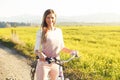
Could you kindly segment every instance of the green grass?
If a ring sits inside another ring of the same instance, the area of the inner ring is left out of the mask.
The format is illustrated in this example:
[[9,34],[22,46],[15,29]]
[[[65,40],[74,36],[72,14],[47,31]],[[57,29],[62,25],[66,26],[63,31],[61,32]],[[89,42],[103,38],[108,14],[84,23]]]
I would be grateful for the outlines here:
[[[71,27],[67,26],[63,26],[59,28],[61,28],[63,32],[64,42],[65,42],[65,46],[71,49],[74,49],[79,51],[79,55],[81,55],[81,58],[77,59],[74,60],[64,65],[65,70],[64,71],[66,77],[69,76],[70,78],[70,80],[120,80],[120,37],[120,26],[115,27],[113,26],[94,26],[96,27],[88,26],[75,26]],[[36,38],[36,33],[39,28],[37,27],[17,27],[19,28],[0,28],[0,39],[4,40],[5,41],[14,41],[16,44],[13,48],[17,49],[22,52],[26,55],[29,56],[34,57],[34,53],[33,51]],[[64,59],[68,58],[69,56],[68,54],[64,54],[62,51],[61,56],[61,58]],[[16,38],[11,36],[11,31],[13,29],[16,31]],[[13,40],[14,39],[16,40]]]

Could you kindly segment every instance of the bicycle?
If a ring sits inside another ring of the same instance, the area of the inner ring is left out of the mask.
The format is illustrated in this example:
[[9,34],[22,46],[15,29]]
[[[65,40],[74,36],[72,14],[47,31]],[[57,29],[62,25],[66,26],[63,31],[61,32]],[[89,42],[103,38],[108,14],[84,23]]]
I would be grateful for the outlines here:
[[[63,69],[63,64],[67,63],[74,59],[75,58],[79,58],[81,56],[75,55],[72,56],[66,60],[58,60],[54,58],[52,58],[50,59],[50,63],[55,63],[59,65],[59,75],[57,80],[69,80],[69,78],[64,78]],[[31,80],[34,80],[35,72],[37,63],[37,59],[39,59],[38,55],[37,57],[36,55],[36,60],[32,62],[31,67],[32,67],[31,70],[31,75],[30,73],[31,77]]]

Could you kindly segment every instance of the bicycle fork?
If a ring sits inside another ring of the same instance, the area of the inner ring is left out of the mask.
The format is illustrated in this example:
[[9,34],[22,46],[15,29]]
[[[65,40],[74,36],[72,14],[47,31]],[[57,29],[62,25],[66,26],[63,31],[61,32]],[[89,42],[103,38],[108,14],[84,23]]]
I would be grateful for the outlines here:
[[59,66],[59,75],[57,80],[64,80],[63,68],[62,66]]

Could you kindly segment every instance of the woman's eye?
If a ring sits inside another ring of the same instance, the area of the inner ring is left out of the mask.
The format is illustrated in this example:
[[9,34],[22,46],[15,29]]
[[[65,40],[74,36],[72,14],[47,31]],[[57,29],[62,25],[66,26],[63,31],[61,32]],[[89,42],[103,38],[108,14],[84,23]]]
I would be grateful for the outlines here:
[[53,19],[54,19],[54,17],[50,17]]

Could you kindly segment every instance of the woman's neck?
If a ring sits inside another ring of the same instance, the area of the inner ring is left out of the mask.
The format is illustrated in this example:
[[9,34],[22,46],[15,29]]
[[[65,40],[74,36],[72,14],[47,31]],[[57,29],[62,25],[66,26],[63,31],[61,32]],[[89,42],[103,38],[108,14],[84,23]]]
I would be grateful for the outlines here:
[[53,26],[48,26],[48,30],[54,30],[55,27]]

